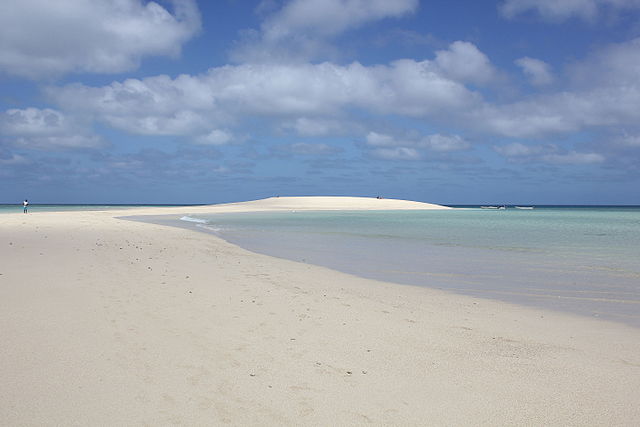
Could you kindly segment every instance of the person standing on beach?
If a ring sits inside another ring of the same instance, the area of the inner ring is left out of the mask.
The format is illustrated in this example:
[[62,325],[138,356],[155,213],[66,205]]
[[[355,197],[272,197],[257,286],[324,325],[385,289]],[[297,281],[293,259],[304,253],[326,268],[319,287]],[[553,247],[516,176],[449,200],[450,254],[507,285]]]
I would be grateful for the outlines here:
[[23,211],[25,214],[28,213],[28,204],[29,204],[27,199],[25,199],[23,203],[23,207],[24,207]]

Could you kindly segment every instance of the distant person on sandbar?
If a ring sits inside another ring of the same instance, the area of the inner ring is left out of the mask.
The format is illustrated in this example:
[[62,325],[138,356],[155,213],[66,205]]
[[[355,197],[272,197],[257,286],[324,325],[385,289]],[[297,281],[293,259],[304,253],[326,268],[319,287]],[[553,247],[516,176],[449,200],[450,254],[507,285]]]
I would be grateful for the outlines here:
[[25,214],[28,213],[28,204],[29,204],[27,199],[25,199],[23,203],[23,211]]

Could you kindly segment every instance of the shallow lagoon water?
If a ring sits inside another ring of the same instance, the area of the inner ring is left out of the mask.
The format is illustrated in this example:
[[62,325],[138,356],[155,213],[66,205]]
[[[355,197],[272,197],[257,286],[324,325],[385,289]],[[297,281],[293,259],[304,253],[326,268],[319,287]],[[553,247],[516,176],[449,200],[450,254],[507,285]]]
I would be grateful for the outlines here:
[[498,210],[460,209],[448,211],[405,211],[291,212],[197,215],[194,219],[226,240],[255,252],[323,266],[364,277],[405,284],[446,289],[457,292],[609,319],[640,327],[640,208],[632,207],[606,208],[537,208],[533,210]]

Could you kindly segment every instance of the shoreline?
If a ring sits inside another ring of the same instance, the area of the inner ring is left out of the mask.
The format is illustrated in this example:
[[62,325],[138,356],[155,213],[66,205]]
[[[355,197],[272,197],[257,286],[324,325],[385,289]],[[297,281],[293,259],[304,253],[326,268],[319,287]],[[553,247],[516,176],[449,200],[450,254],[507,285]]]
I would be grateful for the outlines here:
[[[235,246],[239,247],[252,253],[329,269],[359,278],[405,286],[435,290],[457,295],[476,297],[483,300],[506,303],[521,307],[527,307],[555,313],[579,316],[588,319],[608,321],[634,328],[640,329],[640,323],[636,317],[623,313],[616,313],[599,310],[594,308],[590,310],[580,303],[575,306],[567,305],[568,300],[604,300],[595,290],[593,296],[582,296],[576,297],[539,293],[531,293],[528,288],[520,291],[514,290],[485,289],[479,286],[458,288],[450,285],[457,280],[447,278],[446,282],[439,278],[442,274],[433,273],[431,283],[425,284],[421,281],[402,280],[398,275],[376,274],[374,270],[365,269],[360,265],[355,267],[344,257],[334,260],[309,261],[310,256],[305,256],[304,252],[279,251],[267,244],[270,249],[264,249],[264,245],[248,244],[228,239],[197,221],[191,220],[184,220],[178,215],[157,215],[151,216],[144,215],[140,216],[125,216],[117,218],[185,229],[213,236]],[[466,250],[464,256],[473,256],[475,250]],[[459,274],[460,279],[469,283],[470,278]],[[627,303],[622,300],[612,300],[621,303]],[[475,254],[480,255],[482,250]]]
[[[363,279],[324,268],[248,252],[208,233],[116,218],[132,214],[128,211],[41,213],[26,218],[17,213],[0,221],[2,242],[0,275],[2,308],[0,315],[4,347],[0,355],[0,372],[5,380],[0,389],[0,417],[10,424],[128,424],[205,423],[314,425],[331,423],[416,424],[560,424],[564,425],[605,424],[632,425],[640,422],[635,394],[640,384],[640,330],[615,323],[546,311],[435,290]],[[151,210],[141,208],[135,215],[147,215]]]

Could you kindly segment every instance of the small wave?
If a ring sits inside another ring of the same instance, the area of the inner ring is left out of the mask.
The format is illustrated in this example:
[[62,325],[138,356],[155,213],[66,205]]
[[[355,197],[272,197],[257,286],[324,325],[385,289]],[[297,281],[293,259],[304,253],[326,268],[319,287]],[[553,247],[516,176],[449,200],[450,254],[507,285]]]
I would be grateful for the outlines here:
[[183,221],[205,224],[209,222],[206,220],[195,218],[187,216],[184,216],[179,219]]
[[210,226],[211,225],[198,224],[197,227],[205,229],[215,233],[219,233],[220,232],[224,230],[222,228]]

